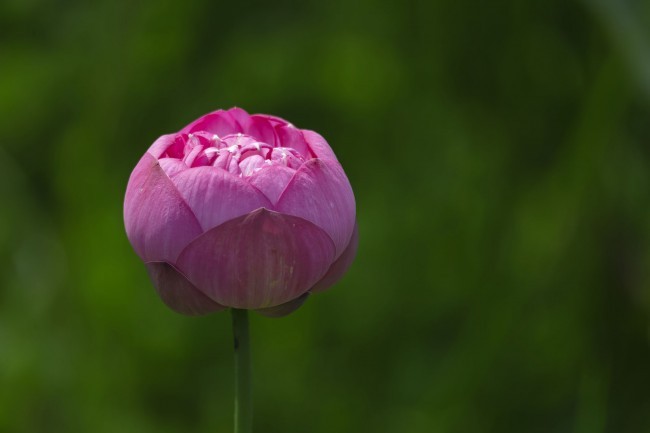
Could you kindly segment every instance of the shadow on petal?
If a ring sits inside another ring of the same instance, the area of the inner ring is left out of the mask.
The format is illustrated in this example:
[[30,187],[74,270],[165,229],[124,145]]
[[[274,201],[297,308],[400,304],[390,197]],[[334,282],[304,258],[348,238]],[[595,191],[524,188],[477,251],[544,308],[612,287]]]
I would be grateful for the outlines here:
[[149,276],[157,292],[165,304],[173,310],[179,313],[187,315],[202,315],[218,311],[225,309],[225,307],[213,301],[194,286],[177,270],[171,265],[165,262],[148,262],[146,265]]
[[277,306],[273,307],[257,309],[255,311],[265,316],[273,318],[277,318],[285,316],[291,313],[296,310],[303,305],[309,296],[310,292],[308,292],[293,300]]
[[355,258],[358,246],[358,225],[355,223],[353,234],[347,247],[341,255],[331,266],[323,278],[316,283],[309,291],[313,293],[324,291],[336,283],[347,271]]

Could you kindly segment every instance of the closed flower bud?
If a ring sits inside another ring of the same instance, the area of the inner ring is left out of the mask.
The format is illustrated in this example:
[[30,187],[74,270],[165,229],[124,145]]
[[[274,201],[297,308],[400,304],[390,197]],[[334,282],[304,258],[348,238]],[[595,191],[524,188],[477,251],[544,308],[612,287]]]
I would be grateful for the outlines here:
[[354,195],[347,177],[328,143],[316,132],[298,129],[280,118],[266,115],[250,115],[240,108],[206,114],[174,134],[164,135],[154,142],[133,170],[128,183],[124,206],[124,218],[127,235],[136,253],[145,263],[150,277],[159,295],[168,306],[178,312],[191,315],[204,314],[226,308],[253,309],[270,316],[282,316],[299,307],[310,293],[327,289],[344,274],[354,258],[358,243]]

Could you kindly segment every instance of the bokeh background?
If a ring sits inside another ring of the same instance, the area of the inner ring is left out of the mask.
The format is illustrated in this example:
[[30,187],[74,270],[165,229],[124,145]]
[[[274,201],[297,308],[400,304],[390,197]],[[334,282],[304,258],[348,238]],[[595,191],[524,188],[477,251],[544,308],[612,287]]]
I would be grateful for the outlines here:
[[213,109],[238,105],[252,112],[273,113],[326,136],[342,161],[356,193],[361,241],[357,260],[347,276],[332,291],[313,297],[295,314],[277,320],[252,315],[257,432],[499,432],[650,433],[650,2],[626,0],[543,1],[391,0],[272,2],[63,1],[5,0],[0,3],[0,432],[231,432],[233,373],[229,313],[191,319],[171,312],[158,299],[125,236],[122,219],[123,194],[130,171],[152,141]]

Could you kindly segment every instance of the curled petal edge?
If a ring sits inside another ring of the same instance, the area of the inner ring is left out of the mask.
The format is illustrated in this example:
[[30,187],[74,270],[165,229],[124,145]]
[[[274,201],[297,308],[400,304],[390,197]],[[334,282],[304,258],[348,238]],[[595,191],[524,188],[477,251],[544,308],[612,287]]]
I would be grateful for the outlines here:
[[285,316],[293,312],[302,306],[306,301],[310,294],[311,293],[307,292],[293,300],[277,306],[273,307],[257,309],[256,312],[265,316],[273,318],[277,318]]
[[166,262],[149,262],[145,264],[150,278],[159,296],[168,307],[181,314],[194,316],[203,315],[222,310],[226,308],[209,298],[198,289],[177,269],[172,265]]
[[335,161],[339,161],[330,146],[324,138],[319,134],[313,131],[309,130],[301,130],[303,136],[308,146],[311,150],[314,155],[318,158],[325,159],[331,159]]

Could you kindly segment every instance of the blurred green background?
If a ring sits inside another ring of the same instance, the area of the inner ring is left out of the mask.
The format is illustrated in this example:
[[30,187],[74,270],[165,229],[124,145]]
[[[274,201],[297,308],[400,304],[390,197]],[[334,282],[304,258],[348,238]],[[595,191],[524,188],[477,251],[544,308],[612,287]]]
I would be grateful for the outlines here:
[[348,275],[332,291],[313,297],[298,312],[279,320],[252,315],[257,432],[560,432],[583,433],[650,431],[650,2],[627,0],[473,1],[459,0],[251,2],[69,1],[3,0],[0,9],[0,432],[231,432],[233,373],[229,313],[191,319],[171,312],[158,299],[124,234],[121,203],[130,171],[153,140],[214,109],[240,106],[251,112],[272,113],[325,135],[341,160],[356,192],[361,241],[357,259]]

